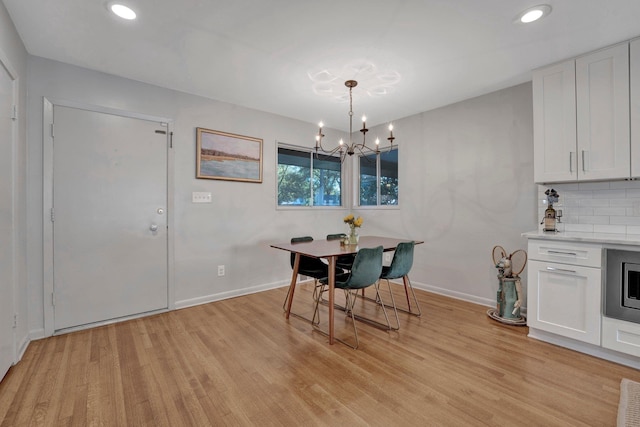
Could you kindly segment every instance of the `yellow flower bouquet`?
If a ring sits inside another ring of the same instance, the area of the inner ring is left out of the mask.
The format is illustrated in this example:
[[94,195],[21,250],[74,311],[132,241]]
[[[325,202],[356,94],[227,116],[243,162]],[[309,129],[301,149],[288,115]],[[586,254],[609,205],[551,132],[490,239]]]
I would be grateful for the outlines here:
[[363,223],[363,219],[360,217],[355,218],[353,214],[350,214],[343,218],[344,223],[348,224],[351,228],[356,227],[360,227]]
[[362,217],[355,218],[353,214],[349,214],[343,218],[344,223],[348,224],[350,228],[349,241],[350,244],[358,244],[358,236],[355,229],[361,227],[363,223]]

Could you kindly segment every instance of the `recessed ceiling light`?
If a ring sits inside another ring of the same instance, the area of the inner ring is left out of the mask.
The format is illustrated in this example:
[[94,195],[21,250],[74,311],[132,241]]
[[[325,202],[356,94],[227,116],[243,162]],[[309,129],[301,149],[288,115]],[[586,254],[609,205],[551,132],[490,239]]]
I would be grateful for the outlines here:
[[122,4],[116,4],[118,3],[114,4],[111,4],[110,7],[111,11],[116,15],[122,18],[127,20],[131,20],[136,19],[136,13],[130,8]]
[[538,20],[548,15],[551,11],[551,6],[544,4],[532,7],[525,10],[518,15],[515,20],[518,23],[530,23]]

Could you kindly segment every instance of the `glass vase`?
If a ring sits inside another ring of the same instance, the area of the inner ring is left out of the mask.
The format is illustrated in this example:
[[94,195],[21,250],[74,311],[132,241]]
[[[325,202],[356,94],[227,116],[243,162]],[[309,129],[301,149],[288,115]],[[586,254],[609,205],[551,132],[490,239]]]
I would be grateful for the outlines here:
[[350,228],[349,240],[349,244],[354,245],[358,243],[359,236],[356,230],[356,227],[352,226]]

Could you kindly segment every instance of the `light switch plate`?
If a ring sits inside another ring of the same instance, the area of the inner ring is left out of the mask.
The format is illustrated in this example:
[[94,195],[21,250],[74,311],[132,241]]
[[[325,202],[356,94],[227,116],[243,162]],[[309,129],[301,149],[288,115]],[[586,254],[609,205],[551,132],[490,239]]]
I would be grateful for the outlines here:
[[212,196],[211,192],[192,192],[192,202],[195,203],[212,203]]

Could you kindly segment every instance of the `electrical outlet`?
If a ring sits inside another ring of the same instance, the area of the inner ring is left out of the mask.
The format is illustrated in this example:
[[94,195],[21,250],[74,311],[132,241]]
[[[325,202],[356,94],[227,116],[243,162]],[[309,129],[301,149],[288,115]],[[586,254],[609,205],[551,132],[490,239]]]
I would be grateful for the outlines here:
[[225,266],[223,265],[219,265],[218,268],[218,276],[224,276],[225,274]]
[[388,263],[392,261],[392,256],[391,252],[384,252],[384,262],[386,262]]
[[192,202],[195,203],[212,203],[212,196],[211,192],[192,192]]

